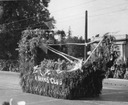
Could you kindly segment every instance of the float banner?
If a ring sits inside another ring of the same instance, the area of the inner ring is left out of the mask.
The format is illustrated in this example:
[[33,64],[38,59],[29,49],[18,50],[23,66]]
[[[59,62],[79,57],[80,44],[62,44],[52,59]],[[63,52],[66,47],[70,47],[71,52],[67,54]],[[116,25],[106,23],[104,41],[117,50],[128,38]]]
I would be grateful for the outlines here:
[[39,82],[44,82],[50,84],[58,85],[62,85],[62,79],[58,79],[52,78],[45,76],[41,76],[37,75],[39,76],[35,76],[35,80]]

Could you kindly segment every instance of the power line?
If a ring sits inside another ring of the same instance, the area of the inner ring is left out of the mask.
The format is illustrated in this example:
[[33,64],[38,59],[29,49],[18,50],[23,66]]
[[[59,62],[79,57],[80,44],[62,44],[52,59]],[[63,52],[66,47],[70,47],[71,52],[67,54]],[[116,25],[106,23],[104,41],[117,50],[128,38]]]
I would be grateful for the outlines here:
[[[114,13],[121,12],[127,10],[128,10],[128,9],[124,9],[126,10],[122,9],[120,10],[114,11],[109,13],[105,13],[96,15],[91,15],[89,16],[90,18],[99,16],[104,15],[106,15]],[[72,15],[67,17],[68,16],[61,18],[57,18],[59,19],[63,19],[60,21],[67,20],[69,20],[70,16],[72,18],[74,16],[78,16],[80,14],[74,14],[76,15]],[[28,19],[23,19],[21,20],[8,23],[4,23],[4,24],[8,24],[17,22],[27,20],[31,18],[27,18]],[[81,17],[76,17],[79,18],[84,18],[84,16],[79,16]],[[34,17],[30,17],[32,18]],[[68,18],[69,19],[67,19],[67,18]],[[30,23],[30,25],[31,25],[31,24]]]
[[93,12],[98,11],[102,11],[108,9],[114,8],[118,6],[121,6],[127,3],[120,3],[122,4],[113,5],[105,8],[101,8],[97,10],[96,10]]
[[[26,29],[29,28],[29,26],[30,26],[30,28],[32,28],[32,25],[36,25],[36,24],[31,24],[28,26],[23,28],[17,28],[17,29],[13,29],[8,31],[17,31],[17,30],[23,30],[23,29]],[[34,28],[35,26],[33,26]],[[37,23],[38,24],[38,23]],[[42,26],[43,26],[43,25]]]
[[[59,20],[59,22],[63,22],[71,20],[71,18],[64,18],[66,19]],[[79,18],[79,20],[83,18],[84,19],[86,17],[82,16],[78,16],[80,17],[76,17],[74,18],[78,20]]]
[[24,19],[19,20],[6,23],[3,23],[4,25],[7,24],[7,25],[19,22],[26,20],[28,20],[34,18],[36,18],[34,17],[36,16]]
[[96,1],[97,0],[90,0],[92,1],[84,2],[80,3],[80,4],[68,7],[60,9],[59,11],[57,10],[52,12],[52,13],[59,12],[61,12],[63,10],[70,9],[68,8],[73,8],[79,6],[88,4]]
[[[124,3],[115,5],[113,6],[115,7],[111,6],[110,6],[106,8],[99,9],[99,11],[102,11],[106,9],[109,9],[117,7],[119,5],[121,6],[127,3]],[[70,19],[66,19],[64,18],[69,18],[74,16],[78,16],[80,14],[74,14],[76,15],[72,15],[67,17],[68,16],[61,18],[57,18],[59,19],[63,19],[59,21],[61,21],[65,20],[63,21],[68,20]],[[90,17],[95,16],[100,16],[101,14],[97,15],[93,15]],[[84,19],[84,16],[79,17],[82,18],[83,17]],[[97,10],[96,9],[96,11],[97,11]]]
[[107,13],[95,15],[90,15],[89,17],[91,18],[104,15],[109,15],[115,13],[122,12],[128,10],[128,9],[120,9],[120,10],[109,12],[111,13]]
[[[5,24],[9,24],[22,21],[34,18],[37,18],[35,17],[29,17],[31,18],[23,19],[18,21],[14,21],[9,23],[5,23]],[[62,21],[66,20],[68,20],[70,19],[69,18],[70,17],[76,16],[77,15],[78,16],[78,14],[73,15],[69,16],[69,17],[63,17]],[[109,13],[103,13],[105,14],[101,14],[89,16],[90,17],[92,18],[93,17],[104,15],[109,15],[107,14]],[[110,13],[109,14],[115,13],[125,11],[123,8],[122,10],[114,11]],[[107,9],[109,8],[106,8],[102,9],[98,10],[100,11],[101,10],[101,11],[105,9]],[[80,16],[82,17],[77,17],[78,18],[84,18],[84,16]],[[122,4],[114,5],[116,6],[124,4],[123,2]],[[20,28],[20,29],[24,29],[25,28]],[[17,30],[17,29],[13,29],[16,30]],[[61,19],[60,17],[59,19]],[[65,19],[67,18],[68,18],[68,19]],[[34,24],[33,23],[33,25],[34,25]],[[18,29],[18,30],[19,30],[19,29]]]
[[[108,9],[114,8],[118,6],[121,6],[127,3],[122,3],[120,4],[119,4],[107,7],[103,8],[93,11],[93,12],[98,11],[102,11]],[[73,7],[68,7],[70,8],[64,8],[59,10],[61,11],[56,10],[58,11],[53,11],[52,13],[58,12],[62,12],[62,10],[65,10]],[[87,2],[90,3],[95,1],[97,0],[92,0],[94,1]],[[82,5],[85,3],[81,4]],[[75,7],[76,7],[76,6],[72,6]],[[76,5],[78,6],[80,5]]]
[[[128,9],[123,10],[125,9],[121,9],[121,10],[110,12],[112,13],[106,14],[102,14],[91,16],[89,17],[92,18],[96,16],[107,15],[115,13],[122,12],[126,10],[128,10]],[[12,31],[24,29],[28,28],[27,27],[23,28],[16,29],[10,30]],[[31,27],[31,28],[35,27],[39,27],[44,25],[39,25]],[[77,18],[83,18],[84,16],[80,17]],[[36,24],[32,24],[30,25],[34,25]],[[45,23],[45,22],[44,21],[44,23]]]
[[[19,20],[6,23],[2,23],[5,24],[3,25],[8,24],[20,22],[26,20],[37,18],[35,15],[34,17],[32,17],[24,19]],[[44,9],[44,10],[48,10],[47,9],[42,3],[42,5]]]
[[[7,23],[3,23],[3,25],[7,24],[8,25],[12,23],[14,23],[22,21],[31,19],[36,18],[38,17],[29,17],[31,18],[22,19],[20,20]],[[78,16],[78,14],[74,14],[76,15],[72,15],[67,17],[62,17],[64,18],[62,19],[67,18],[74,16]],[[33,25],[35,24],[31,24],[29,25]],[[61,19],[63,18],[58,18]],[[22,29],[21,27],[20,29]],[[37,24],[38,24],[38,23],[37,22]],[[15,30],[16,30],[16,29],[15,28]]]
[[[22,19],[17,21],[9,22],[8,23],[3,23],[5,25],[6,24],[8,25],[8,24],[11,24],[12,23],[12,24],[17,22],[25,21],[25,20],[29,20],[29,19],[37,18],[35,15],[34,17],[26,18],[26,19]],[[63,17],[63,18],[67,18],[78,15],[79,14],[72,15],[68,17]],[[84,3],[90,3],[96,1],[96,0],[89,1]],[[109,8],[103,8],[103,9],[99,9],[99,11],[101,11]],[[122,4],[118,4],[114,6],[118,6],[118,5],[121,5],[124,4],[123,2]],[[72,8],[72,7],[69,7],[69,8]],[[61,19],[61,18],[58,18]],[[75,7],[73,6],[73,7]],[[45,9],[47,9],[45,8]],[[83,4],[83,3],[82,4]],[[79,5],[80,5],[80,4]],[[44,6],[45,7],[45,6]],[[66,9],[66,8],[65,8]],[[68,8],[67,8],[68,9]],[[98,15],[97,15],[98,16]]]
[[[25,28],[12,29],[14,30],[9,30],[9,32],[12,31],[16,31],[26,29],[30,27],[24,27]],[[44,24],[41,25],[32,24],[30,25],[35,25],[37,26],[32,26],[29,28],[39,27],[44,26],[45,23],[46,26],[45,21]],[[49,27],[48,25],[47,27]],[[44,30],[46,30],[45,28]]]
[[[108,15],[116,13],[121,12],[128,10],[128,9],[122,9],[114,11],[113,11],[109,13],[105,13],[96,15],[90,15],[89,17],[91,18],[104,15]],[[77,15],[73,15],[66,17],[63,18],[65,19],[61,18],[58,19],[61,19],[63,20],[58,21],[60,22],[61,21],[65,21],[69,20],[70,16],[72,19],[72,16],[78,16],[78,13]],[[78,19],[83,18],[84,18],[84,16],[79,16],[81,17],[77,17],[74,19],[80,18]]]
[[[105,13],[94,15],[90,15],[89,17],[91,18],[104,15],[109,15],[115,13],[122,12],[128,10],[125,6],[124,9],[122,9],[110,12],[111,13]],[[109,7],[96,10],[93,12],[100,10],[98,11],[103,11],[103,10],[115,8],[123,5],[127,3],[120,3],[122,4],[118,4],[113,6],[109,6]]]
[[[33,17],[32,17],[24,19],[19,20],[6,23],[2,23],[5,25],[6,24],[10,24],[19,22],[31,19],[38,18],[35,16]],[[85,3],[91,3],[92,1],[96,1],[94,0],[86,2]],[[45,8],[43,9],[47,9],[43,4],[41,5]],[[71,6],[73,7],[68,7],[71,8],[76,6]],[[83,1],[81,4],[84,4],[84,3]],[[69,8],[65,8],[63,9],[67,9]],[[79,5],[80,5],[80,4],[79,4]]]

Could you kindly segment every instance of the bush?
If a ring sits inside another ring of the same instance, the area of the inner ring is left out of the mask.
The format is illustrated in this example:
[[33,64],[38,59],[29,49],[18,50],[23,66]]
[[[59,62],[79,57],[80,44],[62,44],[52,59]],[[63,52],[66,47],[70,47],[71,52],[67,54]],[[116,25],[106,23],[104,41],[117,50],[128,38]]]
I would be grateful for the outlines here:
[[5,60],[1,59],[0,62],[0,70],[2,71],[6,71],[19,72],[19,64],[18,60]]
[[[87,64],[82,66],[82,68],[78,68],[73,71],[69,72],[68,71],[69,67],[73,68],[74,66],[75,65],[69,63],[66,61],[65,63],[61,61],[51,60],[45,59],[45,55],[38,55],[39,52],[36,50],[42,48],[42,46],[46,46],[45,39],[46,41],[44,34],[40,34],[40,30],[27,30],[23,32],[23,35],[19,45],[20,68],[20,77],[21,79],[20,83],[23,90],[25,92],[42,95],[58,98],[69,99],[74,99],[84,97],[90,97],[97,96],[101,93],[102,87],[102,81],[105,76],[106,64],[109,58],[109,54],[108,52],[107,54],[105,49],[101,54],[103,56],[98,57],[94,60],[90,60]],[[104,39],[102,48],[107,48],[109,43],[109,48],[111,44],[110,36],[105,36]],[[75,62],[76,61],[72,62],[75,63]],[[104,43],[107,42],[106,44]]]

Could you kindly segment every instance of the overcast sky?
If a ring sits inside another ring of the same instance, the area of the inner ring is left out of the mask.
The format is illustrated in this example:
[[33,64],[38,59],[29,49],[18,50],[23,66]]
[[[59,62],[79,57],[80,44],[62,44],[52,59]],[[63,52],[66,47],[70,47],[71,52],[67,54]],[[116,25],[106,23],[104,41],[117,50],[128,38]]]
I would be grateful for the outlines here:
[[52,17],[53,15],[56,21],[57,21],[56,26],[57,29],[62,30],[62,29],[66,31],[67,32],[69,28],[70,25],[72,32],[72,34],[75,36],[84,36],[85,30],[85,12],[87,9],[89,17],[88,18],[88,37],[94,36],[97,34],[101,34],[101,35],[107,32],[117,32],[122,34],[127,33],[128,35],[128,0],[51,0],[51,1],[49,4],[49,9]]

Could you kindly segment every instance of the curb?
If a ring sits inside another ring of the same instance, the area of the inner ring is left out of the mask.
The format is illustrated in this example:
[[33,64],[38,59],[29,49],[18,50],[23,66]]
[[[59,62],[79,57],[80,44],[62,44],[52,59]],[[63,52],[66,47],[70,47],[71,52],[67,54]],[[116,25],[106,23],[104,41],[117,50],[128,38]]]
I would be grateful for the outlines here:
[[103,82],[103,84],[115,86],[128,87],[128,80],[124,79],[117,79],[107,78],[109,79],[104,79]]

